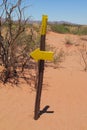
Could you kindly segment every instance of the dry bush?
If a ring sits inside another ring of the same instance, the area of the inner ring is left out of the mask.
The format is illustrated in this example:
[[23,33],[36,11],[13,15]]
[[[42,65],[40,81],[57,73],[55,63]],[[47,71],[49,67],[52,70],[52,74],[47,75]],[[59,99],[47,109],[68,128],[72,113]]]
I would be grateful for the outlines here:
[[73,40],[74,39],[72,39],[69,37],[65,37],[65,44],[68,45],[74,45],[75,44]]
[[[13,3],[10,2],[12,1],[6,0],[2,0],[2,4],[0,5],[0,9],[1,13],[0,14],[0,65],[2,65],[4,66],[4,70],[1,73],[0,79],[5,83],[7,82],[9,78],[14,78],[19,76],[18,69],[21,68],[21,72],[25,71],[24,70],[24,68],[31,68],[30,61],[31,63],[29,53],[38,46],[39,43],[36,34],[32,27],[29,32],[28,34],[26,31],[26,29],[28,25],[28,18],[25,18],[24,14],[24,10],[26,7],[21,6],[22,2],[22,0],[17,0]],[[15,22],[14,17],[15,16],[17,20]]]
[[58,49],[60,48],[56,48],[53,46],[48,45],[47,44],[46,49],[48,52],[49,50],[53,52],[54,54],[53,60],[54,61],[50,62],[49,61],[45,63],[50,63],[45,65],[47,66],[51,66],[55,68],[55,69],[59,67],[61,62],[63,62],[65,58],[65,53],[62,48]]

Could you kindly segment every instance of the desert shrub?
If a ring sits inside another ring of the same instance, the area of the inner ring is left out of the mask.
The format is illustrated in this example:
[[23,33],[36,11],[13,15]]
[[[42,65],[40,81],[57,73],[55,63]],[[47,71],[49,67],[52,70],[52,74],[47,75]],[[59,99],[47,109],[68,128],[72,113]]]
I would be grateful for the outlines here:
[[53,62],[54,64],[58,64],[62,62],[64,60],[65,54],[63,50],[61,48],[59,51],[55,51],[54,53],[54,57]]
[[87,35],[87,27],[85,26],[76,26],[72,28],[70,32],[73,34],[80,35]]
[[[64,61],[65,57],[65,53],[62,48],[60,49],[53,47],[55,46],[46,45],[46,51],[52,51],[54,54],[53,61],[51,62],[50,63],[52,63],[52,65],[50,64],[52,67],[57,68],[59,67],[60,63]],[[48,64],[45,65],[49,66],[49,64]],[[48,61],[47,63],[49,63],[50,62]]]
[[60,33],[69,33],[69,31],[70,33],[69,28],[62,24],[52,24],[51,27],[52,31]]
[[65,45],[74,45],[76,43],[74,43],[73,39],[72,39],[69,37],[65,37]]
[[80,25],[68,24],[62,24],[53,23],[49,24],[49,25],[52,31],[59,33],[68,33],[78,35],[87,35],[87,26]]
[[85,26],[83,26],[79,29],[78,34],[81,35],[87,35],[87,27]]
[[[21,7],[22,1],[20,0],[15,1],[14,4],[10,1],[8,0],[2,0],[2,4],[0,6],[0,10],[2,10],[2,12],[0,14],[0,65],[2,65],[4,66],[4,70],[2,72],[0,76],[0,79],[5,83],[7,82],[9,78],[10,78],[18,77],[18,67],[22,68],[21,69],[21,71],[22,73],[24,69],[26,65],[27,64],[30,68],[29,64],[30,58],[29,53],[38,46],[39,42],[39,37],[37,33],[33,28],[34,27],[29,28],[29,32],[26,31],[28,26],[28,18],[25,19],[23,10],[24,12],[25,7]],[[17,19],[16,22],[13,18],[13,16],[14,14]],[[3,19],[4,16],[4,21]]]

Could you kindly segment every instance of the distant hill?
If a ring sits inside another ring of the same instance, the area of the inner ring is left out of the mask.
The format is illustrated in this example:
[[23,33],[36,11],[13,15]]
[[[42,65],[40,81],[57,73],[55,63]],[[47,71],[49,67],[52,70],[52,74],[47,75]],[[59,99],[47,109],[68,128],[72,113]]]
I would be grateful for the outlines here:
[[[53,24],[59,24],[72,25],[77,26],[82,24],[78,24],[66,21],[48,21],[48,23]],[[30,24],[35,23],[40,24],[42,22],[39,20],[28,20],[27,23],[32,23]],[[5,19],[3,18],[0,19],[2,20],[0,21],[5,22]],[[18,20],[14,21],[14,22],[18,22],[16,21]],[[24,21],[23,20],[23,22],[24,22]]]

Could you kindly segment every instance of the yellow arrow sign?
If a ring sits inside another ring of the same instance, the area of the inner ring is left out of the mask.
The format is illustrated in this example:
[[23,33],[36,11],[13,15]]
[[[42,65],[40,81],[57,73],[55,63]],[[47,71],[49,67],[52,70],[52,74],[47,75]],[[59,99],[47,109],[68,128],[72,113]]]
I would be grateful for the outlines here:
[[40,51],[40,49],[38,49],[34,50],[34,51],[30,53],[30,56],[36,60],[36,61],[41,60],[48,60],[52,61],[53,59],[53,52],[44,51]]

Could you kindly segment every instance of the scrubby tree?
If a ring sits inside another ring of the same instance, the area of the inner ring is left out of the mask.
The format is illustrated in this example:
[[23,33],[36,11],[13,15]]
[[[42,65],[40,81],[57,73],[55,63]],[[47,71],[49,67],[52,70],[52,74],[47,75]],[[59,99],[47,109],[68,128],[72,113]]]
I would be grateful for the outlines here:
[[22,0],[15,0],[12,4],[10,0],[2,0],[2,2],[0,6],[0,12],[1,10],[0,17],[0,64],[4,66],[4,69],[1,76],[4,83],[6,83],[10,77],[16,77],[18,75],[17,71],[17,67],[20,65],[23,72],[25,64],[29,61],[29,52],[33,49],[35,48],[36,44],[36,39],[33,28],[29,29],[29,33],[26,32],[26,26],[28,26],[27,21],[28,23],[29,18],[25,18],[24,13],[26,7],[21,6],[22,2]]

